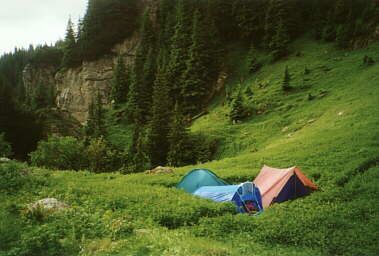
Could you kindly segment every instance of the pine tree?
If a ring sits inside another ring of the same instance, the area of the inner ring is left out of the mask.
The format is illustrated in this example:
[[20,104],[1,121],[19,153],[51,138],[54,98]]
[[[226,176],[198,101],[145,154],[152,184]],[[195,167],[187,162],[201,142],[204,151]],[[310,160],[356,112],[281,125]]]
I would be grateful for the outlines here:
[[142,172],[150,168],[149,159],[144,148],[143,142],[143,138],[140,133],[137,140],[137,142],[136,153],[133,158],[134,166],[134,171],[137,172]]
[[186,64],[186,69],[183,75],[183,82],[181,91],[182,103],[184,114],[193,114],[201,108],[204,98],[207,94],[207,90],[208,72],[207,67],[211,62],[211,58],[207,45],[208,39],[206,35],[206,31],[202,23],[203,21],[200,13],[197,9],[194,16],[193,27],[192,44],[189,50],[189,58]]
[[76,60],[76,39],[73,27],[73,24],[70,17],[68,22],[65,40],[64,43],[64,54],[63,56],[61,65],[64,67],[70,67],[75,64]]
[[289,91],[291,89],[290,82],[291,78],[288,68],[288,66],[286,66],[283,79],[282,86],[282,90],[285,91]]
[[334,23],[333,19],[333,15],[334,15],[332,10],[331,9],[328,13],[327,18],[325,24],[323,28],[322,35],[323,40],[328,41],[328,42],[331,41],[335,40],[336,32]]
[[36,110],[45,108],[51,106],[51,99],[49,87],[44,84],[38,84],[34,89],[32,94],[31,97],[31,106],[32,110]]
[[[171,53],[167,71],[168,77],[167,77],[171,92],[171,95],[177,97],[180,96],[181,86],[183,83],[182,77],[186,69],[186,61],[188,60],[189,56],[188,50],[191,46],[192,22],[192,2],[187,0],[178,0],[176,12],[177,21],[175,27],[175,32],[172,38],[172,43],[170,49]],[[179,101],[183,100],[179,97]]]
[[239,91],[237,95],[233,100],[232,98],[231,109],[229,115],[230,120],[234,123],[242,120],[245,116],[245,108],[244,108],[242,96],[240,92]]
[[124,58],[120,55],[118,58],[113,75],[111,96],[113,101],[114,101],[114,104],[121,104],[126,103],[128,93],[129,89],[129,82],[128,73],[125,66],[123,59]]
[[191,152],[190,147],[191,147],[189,139],[188,130],[187,124],[185,122],[184,117],[181,113],[178,103],[176,103],[174,113],[174,118],[168,135],[168,139],[170,146],[169,151],[167,157],[168,164],[175,167],[182,166],[186,165],[191,163]]
[[147,137],[147,143],[149,150],[149,157],[151,161],[152,166],[162,165],[166,164],[167,156],[169,149],[169,144],[167,139],[169,130],[169,125],[171,120],[170,116],[172,107],[172,105],[169,93],[169,89],[167,85],[167,81],[165,75],[165,71],[161,68],[159,68],[154,88],[153,100],[152,113],[152,117],[149,123],[149,127]]
[[275,34],[270,43],[270,48],[272,51],[271,53],[274,59],[275,60],[276,60],[284,56],[288,53],[289,35],[282,18],[280,18],[279,22],[277,25],[276,29]]
[[131,76],[131,82],[128,97],[128,116],[131,121],[135,121],[137,117],[142,124],[146,124],[149,119],[151,106],[152,91],[156,64],[155,63],[155,50],[154,46],[155,42],[154,31],[150,19],[148,10],[144,15],[141,31],[141,41],[138,49],[134,67]]
[[152,98],[152,97],[155,78],[156,67],[155,52],[153,48],[151,47],[148,52],[146,58],[143,68],[143,74],[140,86],[139,103],[140,108],[141,110],[141,114],[145,123],[146,122],[150,119],[151,112]]
[[287,53],[287,46],[290,41],[291,37],[290,29],[294,31],[295,34],[296,29],[294,24],[295,22],[291,19],[291,15],[290,10],[294,9],[292,1],[276,0],[271,0],[268,6],[265,19],[265,47],[271,51],[274,58],[274,60],[283,56]]
[[85,131],[87,136],[95,138],[98,138],[106,135],[106,133],[104,111],[102,104],[102,100],[101,95],[99,91],[97,91],[95,98],[94,98],[89,106],[89,114]]
[[251,74],[259,70],[260,66],[260,64],[257,59],[256,50],[254,46],[255,45],[251,45],[251,46],[248,53],[247,58],[247,67],[250,74]]
[[353,12],[352,7],[353,9],[352,2],[349,0],[338,0],[336,3],[334,11],[334,18],[336,25],[336,40],[337,46],[341,48],[345,48],[349,46],[349,42],[353,34]]
[[237,0],[233,2],[233,13],[235,17],[238,26],[241,32],[243,38],[250,40],[256,43],[258,43],[262,40],[264,33],[265,8],[266,4],[266,0]]
[[265,27],[264,44],[266,49],[270,49],[270,44],[275,33],[276,22],[277,16],[277,10],[275,5],[275,1],[277,0],[271,0],[268,5],[266,12],[265,19]]

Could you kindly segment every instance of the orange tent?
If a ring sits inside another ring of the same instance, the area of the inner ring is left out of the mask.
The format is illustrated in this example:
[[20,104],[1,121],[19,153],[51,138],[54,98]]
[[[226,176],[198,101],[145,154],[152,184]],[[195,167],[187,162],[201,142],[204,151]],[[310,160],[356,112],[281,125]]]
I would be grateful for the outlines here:
[[262,197],[263,205],[264,209],[273,203],[277,202],[279,203],[309,194],[313,190],[318,190],[318,187],[309,180],[302,172],[298,167],[293,167],[286,169],[277,169],[269,167],[265,165],[260,172],[253,182],[255,183],[260,190]]

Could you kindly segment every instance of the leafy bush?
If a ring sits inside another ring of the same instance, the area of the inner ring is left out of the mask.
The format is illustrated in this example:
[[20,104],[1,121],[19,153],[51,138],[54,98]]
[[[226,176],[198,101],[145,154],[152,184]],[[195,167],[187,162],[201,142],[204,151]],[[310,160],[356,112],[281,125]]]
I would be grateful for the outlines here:
[[217,149],[217,145],[218,143],[217,139],[208,137],[203,134],[196,134],[191,137],[191,148],[193,149],[191,153],[192,154],[194,158],[192,164],[198,163],[202,163],[213,160],[214,155]]
[[6,157],[10,156],[12,151],[11,146],[5,139],[4,137],[5,135],[4,133],[0,133],[0,157]]
[[33,165],[45,167],[55,169],[66,169],[79,170],[84,168],[88,165],[88,161],[84,144],[80,141],[73,137],[64,137],[52,136],[46,141],[41,141],[38,143],[37,150],[31,153],[30,154],[31,162]]
[[16,241],[18,240],[20,233],[20,224],[18,219],[14,216],[8,213],[2,209],[0,209],[0,242],[1,240],[0,247],[0,255],[5,255],[1,253],[10,249],[11,249]]
[[15,191],[22,187],[25,183],[27,179],[27,177],[20,172],[25,168],[25,165],[23,164],[12,161],[10,161],[10,162],[2,164],[0,164],[0,191],[10,192]]
[[109,172],[117,170],[121,168],[123,161],[127,157],[125,153],[112,149],[102,137],[98,138],[93,138],[90,142],[89,147],[88,145],[87,151],[89,162],[89,169],[93,172],[99,173],[102,172]]

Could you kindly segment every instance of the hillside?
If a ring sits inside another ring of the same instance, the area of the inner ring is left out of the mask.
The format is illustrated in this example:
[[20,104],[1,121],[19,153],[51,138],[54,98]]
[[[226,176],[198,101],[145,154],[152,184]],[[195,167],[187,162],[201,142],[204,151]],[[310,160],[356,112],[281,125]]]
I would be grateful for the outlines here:
[[[306,35],[289,44],[292,54],[274,63],[270,62],[265,51],[259,51],[258,58],[266,64],[258,71],[248,76],[244,60],[249,49],[243,44],[231,44],[227,51],[226,69],[232,70],[225,82],[225,93],[219,93],[208,106],[209,113],[195,120],[190,127],[190,134],[201,134],[218,142],[213,161],[177,168],[175,174],[151,175],[140,173],[122,175],[117,173],[94,174],[87,171],[55,171],[33,167],[21,167],[32,170],[33,174],[22,176],[16,190],[0,195],[0,255],[194,255],[239,255],[243,254],[262,255],[379,255],[379,249],[379,181],[379,108],[379,44],[375,43],[366,48],[350,51],[336,49],[335,45],[313,40]],[[273,205],[258,216],[236,215],[232,204],[219,204],[189,195],[173,187],[188,170],[201,167],[212,170],[225,180],[234,183],[253,180],[264,164],[280,168],[297,165],[322,189],[304,198]],[[229,119],[230,106],[226,96],[240,91],[245,105],[254,109],[251,116],[234,124]],[[58,198],[70,206],[67,210],[50,214],[37,210],[26,210],[26,205],[37,200],[50,197]],[[107,125],[109,139],[116,144],[130,141],[130,123],[121,122],[117,126]],[[281,89],[286,65],[291,76],[289,92]],[[366,55],[374,59],[376,63],[364,66],[363,60]],[[246,94],[247,88],[251,88],[252,96]],[[112,109],[107,118],[113,119]],[[0,182],[0,188],[8,187]]]

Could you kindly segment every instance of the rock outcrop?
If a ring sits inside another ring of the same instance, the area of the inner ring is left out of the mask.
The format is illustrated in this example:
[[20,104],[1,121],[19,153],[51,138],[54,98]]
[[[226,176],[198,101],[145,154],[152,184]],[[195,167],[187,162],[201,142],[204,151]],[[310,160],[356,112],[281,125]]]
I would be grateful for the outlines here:
[[93,99],[95,93],[99,92],[102,96],[104,104],[110,104],[111,80],[112,80],[113,68],[119,53],[124,57],[125,62],[128,66],[133,64],[135,55],[139,40],[138,34],[137,33],[127,40],[113,48],[111,55],[105,56],[97,61],[89,62],[84,62],[80,67],[74,68],[59,72],[55,76],[55,83],[57,95],[56,101],[57,107],[70,113],[75,118],[82,123],[84,123],[88,116],[88,108]]
[[[41,83],[46,85],[55,87],[56,97],[56,104],[59,110],[67,112],[73,117],[81,123],[84,124],[88,116],[88,108],[98,90],[102,96],[103,104],[110,104],[111,83],[113,72],[113,67],[117,60],[117,56],[121,54],[124,58],[126,65],[133,65],[136,52],[140,41],[139,32],[137,31],[130,37],[121,43],[113,47],[111,53],[95,61],[89,62],[84,62],[79,67],[62,70],[58,72],[51,67],[47,66],[41,66],[35,67],[31,65],[27,65],[24,70],[23,75],[24,84],[27,92],[31,92],[33,87]],[[141,9],[150,8],[150,16],[154,25],[157,11],[159,0],[143,0],[139,2]]]
[[29,211],[33,211],[37,209],[39,209],[50,212],[59,211],[68,208],[68,205],[60,201],[55,198],[46,198],[36,201],[35,203],[29,204],[27,208],[28,208]]

